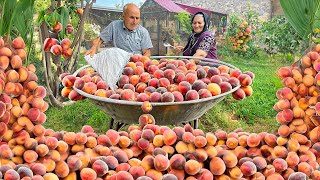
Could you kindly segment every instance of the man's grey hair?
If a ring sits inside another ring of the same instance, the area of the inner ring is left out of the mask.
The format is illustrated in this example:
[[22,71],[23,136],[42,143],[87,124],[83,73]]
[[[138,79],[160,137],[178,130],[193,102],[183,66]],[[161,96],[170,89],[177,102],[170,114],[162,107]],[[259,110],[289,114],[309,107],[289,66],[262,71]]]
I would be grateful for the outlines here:
[[127,3],[129,4],[125,4],[123,7],[123,13],[125,13],[128,7],[128,6],[132,5],[130,6],[134,6],[139,9],[139,8],[136,4],[132,3]]

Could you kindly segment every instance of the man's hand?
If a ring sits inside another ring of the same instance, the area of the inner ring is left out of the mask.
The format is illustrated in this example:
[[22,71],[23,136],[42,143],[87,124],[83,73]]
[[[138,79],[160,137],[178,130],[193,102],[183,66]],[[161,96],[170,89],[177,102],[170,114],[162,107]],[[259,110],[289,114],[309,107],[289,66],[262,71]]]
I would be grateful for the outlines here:
[[103,42],[103,40],[99,37],[97,37],[93,42],[93,44],[91,48],[87,51],[86,51],[84,55],[86,56],[86,55],[90,54],[91,59],[92,58],[96,52],[97,50]]
[[92,58],[96,52],[96,47],[92,46],[90,49],[85,52],[84,56],[88,55],[89,53],[91,58]]

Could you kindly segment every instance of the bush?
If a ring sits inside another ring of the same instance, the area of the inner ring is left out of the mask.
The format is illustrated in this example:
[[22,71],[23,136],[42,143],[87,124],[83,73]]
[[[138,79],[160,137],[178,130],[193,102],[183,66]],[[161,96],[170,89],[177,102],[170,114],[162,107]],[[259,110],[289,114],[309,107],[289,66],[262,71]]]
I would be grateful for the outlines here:
[[288,22],[285,17],[277,16],[272,19],[272,20],[264,22],[259,30],[258,35],[259,39],[258,40],[260,44],[260,47],[269,54],[274,54],[279,53],[288,54],[288,53],[295,54],[293,53],[298,52],[304,47],[301,47],[303,43],[303,39],[299,36],[295,30]]

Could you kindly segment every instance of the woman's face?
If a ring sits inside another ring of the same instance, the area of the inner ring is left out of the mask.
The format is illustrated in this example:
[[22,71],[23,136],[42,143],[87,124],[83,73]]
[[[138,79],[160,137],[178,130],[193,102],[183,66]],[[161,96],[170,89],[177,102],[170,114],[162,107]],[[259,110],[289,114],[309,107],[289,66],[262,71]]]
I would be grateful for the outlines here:
[[204,19],[202,15],[196,15],[193,20],[192,25],[193,30],[195,33],[199,33],[202,32],[203,28],[204,30],[204,26],[205,24]]

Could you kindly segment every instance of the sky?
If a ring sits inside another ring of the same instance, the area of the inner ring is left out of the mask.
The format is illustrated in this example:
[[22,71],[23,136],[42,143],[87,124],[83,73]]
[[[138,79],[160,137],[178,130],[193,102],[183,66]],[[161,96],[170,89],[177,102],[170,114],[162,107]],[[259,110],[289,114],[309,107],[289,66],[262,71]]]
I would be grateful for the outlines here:
[[112,7],[116,7],[117,5],[121,5],[122,8],[122,4],[131,3],[133,3],[139,6],[143,4],[144,0],[96,0],[96,3],[93,4],[99,6]]

